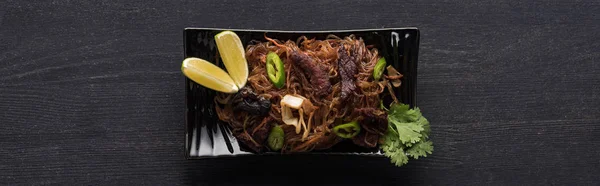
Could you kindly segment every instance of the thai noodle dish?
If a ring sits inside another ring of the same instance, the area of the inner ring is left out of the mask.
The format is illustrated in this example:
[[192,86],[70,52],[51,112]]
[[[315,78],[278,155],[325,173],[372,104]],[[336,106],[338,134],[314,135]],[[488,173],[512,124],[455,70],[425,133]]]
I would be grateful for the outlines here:
[[394,66],[387,63],[385,58],[372,43],[366,43],[362,38],[351,35],[340,37],[333,34],[320,39],[303,35],[295,40],[281,40],[265,36],[243,44],[234,32],[225,31],[218,34],[215,38],[221,60],[228,72],[218,72],[212,77],[194,78],[192,62],[182,64],[182,70],[189,78],[202,85],[217,87],[205,81],[214,81],[226,88],[212,88],[218,92],[214,99],[216,112],[220,120],[227,124],[238,141],[255,153],[275,152],[286,153],[308,152],[328,149],[344,141],[351,141],[354,145],[367,148],[378,148],[398,166],[406,164],[409,158],[425,157],[433,152],[433,146],[429,138],[429,123],[418,108],[411,108],[406,104],[400,102],[396,95],[395,88],[402,86],[403,75]]

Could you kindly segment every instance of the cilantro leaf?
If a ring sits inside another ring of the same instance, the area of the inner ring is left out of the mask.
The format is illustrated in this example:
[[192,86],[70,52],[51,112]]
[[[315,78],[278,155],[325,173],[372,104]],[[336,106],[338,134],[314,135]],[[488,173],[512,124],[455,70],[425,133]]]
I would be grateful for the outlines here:
[[404,151],[404,147],[403,146],[395,135],[385,135],[384,138],[385,143],[382,144],[381,147],[384,152],[385,156],[391,159],[391,162],[395,164],[397,166],[401,166],[407,163],[408,161],[408,157]]
[[425,130],[424,127],[426,123],[416,121],[423,117],[422,116],[419,109],[415,109],[409,110],[409,106],[405,104],[393,104],[390,109],[390,113],[388,115],[388,119],[389,125],[391,125],[399,135],[399,139],[401,140],[404,145],[410,146],[414,143],[418,142],[422,136],[421,132]]
[[427,157],[427,154],[432,154],[433,148],[432,142],[430,141],[422,141],[418,143],[417,143],[407,150],[407,154],[411,156],[412,158],[417,159],[420,157]]
[[401,166],[408,163],[409,158],[406,154],[402,148],[400,148],[394,151],[386,152],[386,156],[391,159],[392,164],[393,163],[397,166]]
[[403,104],[392,104],[388,112],[388,127],[389,129],[382,138],[383,142],[380,147],[386,156],[390,158],[392,162],[397,166],[401,166],[407,163],[410,157],[417,159],[420,157],[425,157],[433,152],[433,142],[426,140],[429,138],[430,128],[430,122],[424,117],[423,117],[419,108],[410,109],[409,105]]
[[430,128],[430,124],[428,120],[424,117],[421,116],[419,120],[417,120],[418,125],[422,126],[424,130],[420,133],[424,139],[428,139],[429,138],[429,134],[431,130]]
[[414,143],[418,142],[422,136],[420,133],[424,130],[424,128],[418,124],[405,122],[399,122],[392,119],[389,119],[389,124],[393,124],[396,130],[399,135],[399,140],[404,144],[408,146],[411,146],[413,142]]

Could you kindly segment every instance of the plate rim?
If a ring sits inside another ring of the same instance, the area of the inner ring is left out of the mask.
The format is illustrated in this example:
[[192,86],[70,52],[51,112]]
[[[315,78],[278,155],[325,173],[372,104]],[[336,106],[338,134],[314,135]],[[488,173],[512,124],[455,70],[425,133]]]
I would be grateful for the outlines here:
[[[415,59],[414,86],[414,97],[413,99],[415,108],[417,104],[417,97],[416,93],[417,87],[416,81],[418,74],[418,63],[421,35],[420,30],[416,27],[401,27],[379,28],[345,29],[319,30],[288,30],[266,29],[252,29],[230,28],[208,27],[185,27],[183,30],[183,57],[186,58],[187,42],[187,31],[223,31],[227,30],[237,32],[256,32],[294,34],[313,34],[336,33],[345,33],[362,32],[385,31],[413,31],[416,36],[415,45],[417,46],[414,52],[416,55],[411,57]],[[247,156],[254,156],[258,155],[263,156],[278,156],[285,155],[280,153],[246,154],[226,154],[206,156],[191,156],[189,153],[189,138],[190,132],[188,131],[188,127],[185,127],[185,147],[183,148],[186,160],[221,158]],[[292,155],[348,155],[376,157],[384,157],[385,155],[380,151],[375,153],[353,152],[309,152],[295,153]],[[188,111],[187,106],[187,91],[185,101],[186,112]],[[184,120],[187,126],[187,113]],[[187,83],[185,88],[187,89]]]
[[375,31],[379,31],[400,30],[416,30],[419,35],[420,30],[416,27],[401,27],[379,28],[370,28],[348,29],[340,29],[318,30],[290,30],[268,29],[252,29],[230,28],[208,27],[185,27],[183,31],[192,30],[200,30],[221,31],[228,30],[232,31],[259,32],[266,32],[289,33],[320,33],[337,32],[335,33],[344,32],[354,32]]

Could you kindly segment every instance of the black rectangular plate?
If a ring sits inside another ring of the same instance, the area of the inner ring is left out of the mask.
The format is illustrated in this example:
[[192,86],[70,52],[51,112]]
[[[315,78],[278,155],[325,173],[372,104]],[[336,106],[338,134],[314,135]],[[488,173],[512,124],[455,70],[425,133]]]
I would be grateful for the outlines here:
[[[185,28],[184,33],[184,58],[191,57],[201,58],[211,62],[216,61],[217,51],[214,36],[224,30],[234,31],[240,38],[245,47],[250,40],[267,41],[263,38],[265,33],[272,38],[282,40],[294,40],[303,35],[309,38],[324,39],[330,34],[334,34],[341,38],[352,34],[363,39],[367,45],[374,45],[379,51],[381,56],[385,57],[388,63],[394,66],[398,71],[404,75],[401,86],[395,90],[400,101],[412,107],[416,107],[416,93],[417,65],[420,34],[418,28],[396,28],[349,30],[317,31],[293,31],[259,30],[225,29],[211,28]],[[185,77],[185,92],[186,100],[185,121],[185,153],[187,159],[200,159],[204,158],[249,155],[254,155],[235,139],[226,123],[220,121],[217,116],[213,99],[217,92],[197,84]],[[337,154],[360,155],[372,155],[379,156],[382,152],[377,148],[365,148],[356,146],[346,140],[325,151],[306,152],[310,154]],[[281,153],[267,153],[260,155],[277,154]],[[225,69],[221,62],[220,67]]]

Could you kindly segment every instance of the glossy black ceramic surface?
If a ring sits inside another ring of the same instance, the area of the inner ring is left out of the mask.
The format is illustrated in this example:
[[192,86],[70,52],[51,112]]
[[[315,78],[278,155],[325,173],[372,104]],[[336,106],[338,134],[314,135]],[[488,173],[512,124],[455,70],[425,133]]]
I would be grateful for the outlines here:
[[[342,37],[353,34],[363,39],[367,45],[374,45],[379,51],[381,56],[385,57],[388,63],[394,66],[398,71],[404,75],[401,86],[395,90],[397,96],[401,101],[414,107],[416,102],[417,65],[420,33],[417,28],[387,28],[385,29],[351,30],[327,31],[284,31],[262,30],[248,30],[226,29],[236,32],[245,46],[252,40],[266,41],[264,38],[265,32],[268,37],[283,40],[294,40],[303,35],[309,38],[324,39],[327,35],[332,34]],[[244,155],[256,155],[249,151],[233,137],[230,130],[226,124],[218,120],[213,99],[216,93],[212,90],[205,88],[185,77],[185,94],[186,98],[185,115],[186,134],[185,143],[185,154],[188,159]],[[186,28],[184,32],[184,57],[197,57],[212,62],[217,61],[218,52],[214,40],[214,36],[225,29]],[[314,154],[382,155],[378,148],[366,148],[355,146],[349,141],[344,141],[325,151],[308,152]],[[281,154],[279,153],[264,153],[268,154]],[[221,62],[220,67],[225,69]]]

